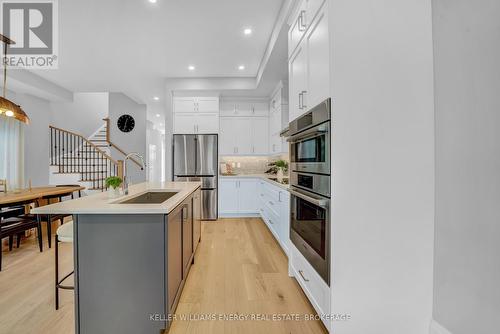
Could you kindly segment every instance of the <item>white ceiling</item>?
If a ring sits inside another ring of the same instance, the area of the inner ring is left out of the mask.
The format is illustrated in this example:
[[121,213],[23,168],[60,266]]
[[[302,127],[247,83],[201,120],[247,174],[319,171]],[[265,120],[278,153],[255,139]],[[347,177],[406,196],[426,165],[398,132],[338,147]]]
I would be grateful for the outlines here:
[[[164,92],[164,78],[173,77],[256,77],[271,34],[284,0],[158,0],[155,5],[146,0],[91,0],[79,1],[59,1],[60,53],[58,70],[35,71],[41,76],[72,91],[120,91],[142,103],[152,103],[152,96],[162,96]],[[245,36],[242,30],[250,26],[253,30],[252,36]],[[197,69],[191,72],[186,68],[193,63]],[[240,63],[245,65],[245,71],[237,70]],[[273,77],[267,69],[263,77]],[[276,70],[282,72],[283,66]]]

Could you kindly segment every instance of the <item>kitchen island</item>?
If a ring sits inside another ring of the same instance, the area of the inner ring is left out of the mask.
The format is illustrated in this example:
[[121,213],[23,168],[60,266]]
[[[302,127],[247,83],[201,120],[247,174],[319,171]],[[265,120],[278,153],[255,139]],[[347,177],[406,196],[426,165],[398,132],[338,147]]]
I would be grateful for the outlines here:
[[200,182],[180,182],[150,183],[146,182],[129,187],[129,195],[111,199],[106,192],[33,209],[34,214],[73,214],[75,287],[75,333],[160,333],[170,326],[170,315],[174,313],[186,278],[194,258],[194,254],[201,235],[201,221]]

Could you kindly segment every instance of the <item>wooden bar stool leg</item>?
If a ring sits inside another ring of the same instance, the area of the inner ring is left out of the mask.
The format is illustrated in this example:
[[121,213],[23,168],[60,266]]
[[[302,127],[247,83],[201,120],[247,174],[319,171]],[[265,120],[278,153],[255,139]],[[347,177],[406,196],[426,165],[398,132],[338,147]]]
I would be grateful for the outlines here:
[[57,311],[59,308],[59,284],[58,265],[58,244],[59,242],[57,234],[55,236],[55,307]]
[[12,251],[13,245],[13,235],[10,235],[8,241],[9,252],[10,251]]
[[43,250],[43,244],[42,233],[41,220],[41,216],[39,215],[37,215],[37,231],[38,237],[39,249],[41,253]]
[[50,249],[51,247],[51,242],[52,238],[51,229],[51,222],[52,216],[49,214],[47,217],[47,227],[48,241],[48,245]]

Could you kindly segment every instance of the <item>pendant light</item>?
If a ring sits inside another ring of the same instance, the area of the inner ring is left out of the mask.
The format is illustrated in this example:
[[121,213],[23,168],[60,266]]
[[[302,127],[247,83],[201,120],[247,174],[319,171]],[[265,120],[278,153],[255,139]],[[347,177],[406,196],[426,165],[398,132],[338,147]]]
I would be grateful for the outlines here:
[[24,123],[29,124],[30,121],[29,118],[20,106],[7,99],[6,98],[6,92],[7,70],[7,61],[6,63],[7,49],[8,45],[16,43],[4,35],[0,34],[0,38],[4,45],[4,59],[3,82],[3,95],[0,99],[0,115],[14,118]]

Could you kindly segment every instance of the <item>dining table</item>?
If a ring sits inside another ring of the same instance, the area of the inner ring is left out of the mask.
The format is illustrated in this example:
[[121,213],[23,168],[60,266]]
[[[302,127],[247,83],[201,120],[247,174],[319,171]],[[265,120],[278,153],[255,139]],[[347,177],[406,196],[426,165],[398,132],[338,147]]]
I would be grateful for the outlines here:
[[5,207],[26,204],[41,200],[48,197],[61,196],[66,194],[70,194],[74,192],[83,190],[86,188],[78,185],[65,185],[63,186],[49,186],[33,187],[30,189],[15,190],[7,192],[0,192],[0,208]]
[[[35,202],[38,207],[44,204],[50,204],[50,199],[52,198],[63,197],[71,195],[75,192],[80,192],[86,188],[78,185],[58,185],[56,186],[46,186],[27,188],[29,189],[14,190],[7,192],[0,192],[0,209],[7,207],[11,207],[25,205],[25,213],[29,213],[30,209],[30,204]],[[51,245],[51,215],[45,218],[47,225],[47,229],[49,249]],[[41,252],[43,247],[41,244],[42,243],[40,238],[40,250]],[[41,217],[37,214],[37,220],[40,221]]]

